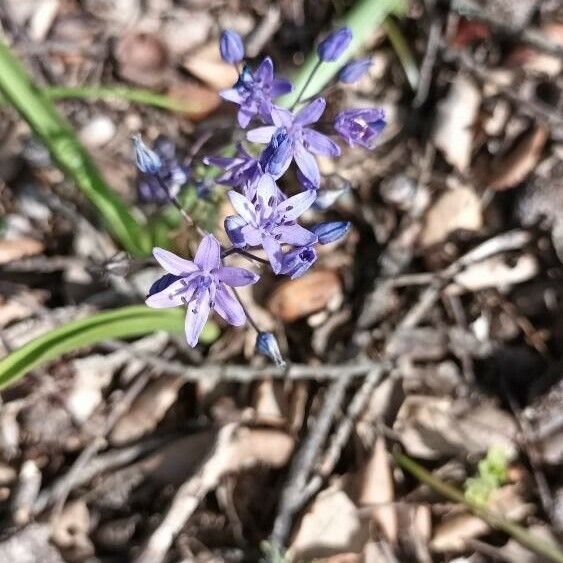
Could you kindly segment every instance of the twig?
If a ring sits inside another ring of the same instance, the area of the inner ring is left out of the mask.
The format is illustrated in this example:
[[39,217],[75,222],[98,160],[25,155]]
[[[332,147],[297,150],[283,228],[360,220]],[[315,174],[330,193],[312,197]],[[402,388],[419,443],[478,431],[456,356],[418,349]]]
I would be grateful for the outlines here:
[[311,429],[298,452],[293,458],[286,484],[282,492],[278,510],[270,540],[275,545],[280,547],[284,545],[290,532],[294,514],[303,506],[302,499],[302,494],[316,458],[327,438],[334,419],[343,401],[347,387],[351,381],[351,377],[343,375],[332,384],[327,391],[325,400],[321,410],[315,422],[311,424]]
[[356,421],[365,408],[375,387],[380,383],[386,372],[381,369],[373,369],[367,375],[362,385],[353,398],[349,406],[345,417],[339,425],[337,430],[332,439],[328,449],[317,471],[307,484],[302,493],[302,505],[308,502],[310,498],[316,494],[328,476],[332,473],[344,446],[348,441],[354,427]]
[[281,23],[281,12],[279,6],[275,5],[270,5],[267,9],[265,14],[254,30],[250,37],[246,39],[246,49],[247,55],[251,58],[258,56],[261,51],[278,29]]
[[535,553],[557,563],[563,563],[563,553],[558,546],[541,538],[515,523],[496,513],[482,506],[469,502],[462,492],[440,480],[414,461],[403,454],[395,452],[394,457],[397,464],[402,468],[410,473],[417,479],[450,500],[464,505],[474,514],[483,520],[491,527],[506,533],[523,546]]
[[178,490],[164,519],[152,534],[147,544],[134,563],[161,563],[164,559],[173,540],[189,518],[194,512],[207,493],[217,486],[222,475],[224,467],[224,460],[216,458],[229,453],[225,447],[231,440],[238,427],[234,422],[223,427],[219,433],[215,445],[201,465],[198,471],[186,481],[182,485]]
[[412,103],[413,107],[417,108],[421,106],[427,99],[432,79],[433,69],[436,61],[440,46],[440,40],[442,23],[433,9],[430,14],[430,26],[426,50],[420,71],[420,75],[415,96]]
[[212,364],[207,364],[200,366],[190,366],[177,361],[164,360],[150,355],[141,353],[129,344],[117,341],[100,342],[100,347],[111,351],[120,350],[130,353],[133,358],[144,362],[158,372],[181,376],[186,381],[204,381],[209,382],[214,379],[224,381],[234,381],[246,383],[265,378],[292,380],[312,379],[318,381],[338,379],[342,377],[358,377],[364,375],[372,369],[386,367],[386,362],[366,361],[352,363],[325,365],[292,364],[285,367],[263,366]]
[[516,40],[563,59],[563,46],[552,41],[541,32],[537,30],[527,27],[523,28],[515,27],[505,20],[499,19],[492,14],[490,10],[485,9],[471,0],[449,0],[451,10],[468,19],[478,20],[511,36]]
[[130,407],[133,402],[146,385],[152,375],[148,372],[142,372],[135,380],[123,396],[114,405],[103,427],[99,433],[81,453],[75,461],[69,470],[52,488],[50,495],[51,501],[56,503],[55,511],[59,512],[62,508],[68,496],[80,474],[94,456],[106,443],[106,436],[110,432],[121,417]]
[[24,462],[20,471],[18,484],[12,502],[11,511],[14,522],[19,525],[23,525],[28,523],[32,514],[32,508],[40,489],[42,476],[40,470],[32,459]]

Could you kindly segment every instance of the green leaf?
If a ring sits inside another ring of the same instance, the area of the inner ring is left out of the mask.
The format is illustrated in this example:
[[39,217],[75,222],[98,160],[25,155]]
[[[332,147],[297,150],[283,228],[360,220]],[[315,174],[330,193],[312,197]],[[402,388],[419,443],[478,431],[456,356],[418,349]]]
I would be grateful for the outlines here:
[[[319,68],[303,94],[302,100],[315,95],[326,86],[344,64],[363,46],[373,33],[384,21],[390,15],[404,12],[406,8],[406,0],[359,0],[343,19],[335,23],[334,27],[345,26],[350,27],[353,33],[353,39],[345,53],[338,61],[323,63]],[[307,59],[293,80],[294,88],[292,92],[280,99],[280,105],[289,107],[294,103],[307,81],[309,76],[319,61],[316,50]]]
[[[135,305],[100,313],[61,326],[33,340],[0,360],[0,389],[14,382],[39,365],[59,357],[78,348],[91,345],[109,339],[134,337],[162,330],[174,333],[181,333],[184,329],[185,310],[181,308],[169,309],[151,309],[143,305]],[[206,344],[213,342],[220,335],[216,323],[208,322],[201,335],[200,342]]]
[[49,151],[53,159],[69,178],[71,178],[100,213],[110,231],[126,250],[137,256],[149,255],[152,246],[149,234],[117,194],[107,186],[100,173],[88,154],[79,142],[70,125],[59,114],[50,99],[36,86],[7,46],[0,39],[0,92],[14,107]]

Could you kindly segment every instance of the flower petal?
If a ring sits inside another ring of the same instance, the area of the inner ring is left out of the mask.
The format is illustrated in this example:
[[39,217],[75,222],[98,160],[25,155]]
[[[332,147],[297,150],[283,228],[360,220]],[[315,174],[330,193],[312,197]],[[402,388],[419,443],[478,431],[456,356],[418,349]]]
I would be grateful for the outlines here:
[[242,97],[237,88],[227,89],[219,92],[220,97],[227,101],[230,101],[239,104],[242,102]]
[[318,121],[324,111],[326,106],[326,102],[324,98],[320,97],[312,101],[301,109],[295,116],[294,122],[303,125],[309,125]]
[[241,107],[238,112],[237,114],[237,118],[239,125],[242,129],[246,128],[250,122],[254,114],[254,113],[250,111],[246,108],[245,107]]
[[269,143],[271,139],[277,128],[276,126],[264,126],[248,131],[245,137],[251,142],[265,144]]
[[312,129],[308,128],[303,128],[303,136],[307,144],[307,150],[315,154],[324,155],[332,157],[337,157],[340,155],[341,151],[339,146],[327,136]]
[[241,229],[241,234],[244,240],[246,245],[252,247],[260,246],[262,242],[262,236],[260,230],[252,225],[247,225]]
[[296,144],[294,154],[295,162],[303,174],[311,183],[316,188],[318,188],[320,184],[320,173],[316,159],[304,148],[302,144]]
[[285,220],[295,220],[309,208],[315,201],[317,197],[317,190],[306,190],[291,197],[279,204],[277,209],[279,214],[284,216]]
[[280,243],[272,236],[262,236],[262,244],[265,251],[267,255],[273,270],[277,275],[280,271],[282,266],[282,251]]
[[279,232],[282,235],[280,241],[281,242],[297,246],[304,246],[312,244],[317,241],[317,236],[303,227],[297,224],[294,225],[279,227]]
[[170,273],[176,275],[184,275],[195,271],[199,269],[197,265],[192,261],[181,258],[173,253],[158,247],[153,248],[153,255],[162,267]]
[[276,79],[272,81],[271,91],[272,99],[288,93],[292,91],[293,87],[292,83],[288,80],[280,78],[281,79]]
[[262,176],[258,182],[256,188],[256,196],[258,200],[261,200],[262,204],[271,207],[277,201],[278,197],[279,189],[275,181],[271,176],[266,174],[267,175]]
[[254,73],[254,77],[255,81],[261,81],[267,83],[271,82],[273,78],[274,70],[273,60],[269,57],[265,57],[264,59],[256,69]]
[[166,308],[175,307],[183,304],[184,300],[189,301],[194,293],[195,286],[186,282],[184,278],[173,283],[163,290],[148,297],[145,301],[146,305],[152,308]]
[[201,241],[195,256],[194,261],[199,267],[202,270],[209,272],[221,265],[220,250],[220,245],[216,238],[212,235],[208,234]]
[[208,318],[210,310],[210,297],[209,290],[205,290],[205,292],[195,300],[189,303],[185,323],[185,331],[187,342],[192,348],[197,344],[199,336]]
[[282,127],[288,129],[293,125],[293,114],[287,109],[274,106],[271,113],[272,120],[277,127]]
[[233,190],[228,192],[228,196],[235,210],[246,222],[251,224],[254,223],[255,217],[255,209],[253,204],[248,198],[241,194]]
[[234,326],[242,326],[246,321],[246,315],[242,306],[240,303],[225,286],[218,286],[215,297],[214,308],[215,310],[225,321]]
[[217,269],[216,274],[219,280],[225,284],[234,287],[244,286],[256,283],[260,277],[259,275],[240,267],[223,266]]

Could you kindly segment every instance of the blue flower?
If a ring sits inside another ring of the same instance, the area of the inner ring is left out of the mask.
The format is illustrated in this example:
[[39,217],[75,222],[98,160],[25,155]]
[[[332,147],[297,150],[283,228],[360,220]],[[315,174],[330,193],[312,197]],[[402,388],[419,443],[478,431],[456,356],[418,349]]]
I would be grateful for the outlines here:
[[372,64],[372,60],[368,58],[363,59],[351,61],[344,66],[339,72],[338,76],[340,81],[347,83],[352,83],[358,80],[367,73]]
[[165,276],[156,282],[159,286],[153,288],[161,291],[150,293],[145,302],[148,306],[154,308],[167,308],[182,305],[187,305],[185,328],[187,342],[191,347],[195,346],[212,308],[230,325],[241,326],[246,322],[246,315],[242,306],[229,288],[254,284],[260,279],[258,275],[243,268],[223,266],[221,260],[221,250],[218,240],[212,235],[208,234],[202,240],[193,261],[184,259],[161,248],[155,248],[152,253],[162,267],[175,279]]
[[285,366],[286,362],[284,361],[280,351],[279,346],[275,337],[271,332],[259,332],[257,335],[255,347],[256,351],[267,357],[274,362],[276,366],[281,367]]
[[[176,156],[175,142],[164,136],[159,136],[155,141],[152,151],[140,139],[135,141],[136,155],[138,166],[141,172],[137,185],[138,196],[141,201],[151,203],[164,203],[177,195],[181,187],[188,181],[190,174],[190,168],[179,163]],[[158,166],[154,165],[158,161]]]
[[337,116],[334,123],[334,128],[339,134],[350,146],[359,145],[369,149],[373,148],[378,137],[386,125],[385,114],[383,110],[379,108],[371,108],[367,109],[351,109],[340,112]]
[[340,155],[340,147],[328,137],[307,126],[317,122],[325,110],[326,103],[323,97],[314,100],[305,106],[295,114],[285,109],[275,108],[272,112],[272,118],[274,125],[263,126],[252,130],[247,133],[247,139],[252,142],[263,143],[269,143],[275,134],[280,134],[280,128],[288,137],[288,146],[291,150],[284,148],[283,155],[284,160],[279,163],[280,169],[287,169],[293,158],[306,179],[316,188],[320,185],[320,172],[314,154],[336,157]]
[[351,29],[347,27],[343,27],[328,35],[323,41],[318,44],[317,51],[318,55],[321,60],[327,62],[334,61],[338,59],[348,47],[352,39],[353,35]]
[[256,183],[264,173],[258,159],[250,154],[240,142],[237,146],[237,154],[233,157],[209,156],[204,157],[203,162],[208,165],[212,165],[224,169],[224,173],[216,180],[218,183],[234,187],[242,188],[250,184]]
[[325,222],[315,225],[311,230],[317,236],[319,244],[325,245],[336,241],[346,235],[352,224],[348,221],[328,221],[330,222]]
[[221,33],[220,40],[220,51],[222,59],[226,62],[233,64],[240,62],[244,57],[244,44],[239,34],[232,30],[225,30]]
[[242,128],[246,128],[253,117],[257,116],[269,122],[273,106],[272,100],[282,95],[289,93],[292,89],[292,83],[286,80],[274,78],[274,69],[272,59],[267,56],[253,73],[247,65],[243,70],[239,79],[233,88],[220,92],[221,97],[239,105],[238,122]]
[[305,246],[298,247],[284,254],[282,258],[282,264],[280,273],[290,276],[291,280],[301,276],[310,268],[317,258],[317,254],[313,245],[307,245]]
[[232,191],[228,194],[232,204],[238,214],[238,219],[228,218],[225,222],[225,228],[232,243],[238,247],[263,247],[275,273],[279,273],[282,267],[282,252],[281,245],[285,243],[291,245],[302,246],[313,244],[317,239],[316,235],[296,223],[296,219],[311,206],[316,198],[316,192],[310,190],[282,200],[279,199],[279,189],[273,179],[265,174],[256,187],[256,196],[253,201],[238,192]]

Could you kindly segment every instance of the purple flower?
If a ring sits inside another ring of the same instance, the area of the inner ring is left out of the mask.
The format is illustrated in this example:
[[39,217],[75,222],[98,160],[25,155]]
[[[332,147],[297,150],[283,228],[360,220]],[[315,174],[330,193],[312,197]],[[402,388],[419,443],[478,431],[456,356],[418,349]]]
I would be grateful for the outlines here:
[[264,173],[258,159],[251,155],[240,142],[237,146],[237,153],[235,157],[206,156],[203,160],[204,164],[216,166],[224,169],[224,173],[216,180],[218,183],[234,187],[243,187],[248,184],[255,184]]
[[258,184],[256,190],[256,197],[253,201],[235,191],[230,191],[228,195],[234,208],[238,214],[238,218],[228,217],[225,222],[225,229],[232,243],[238,247],[248,246],[253,247],[262,246],[266,253],[275,273],[279,273],[282,266],[282,255],[281,244],[285,243],[298,246],[304,246],[316,242],[317,237],[312,233],[296,223],[296,219],[311,206],[316,197],[316,192],[310,190],[282,200],[279,199],[279,189],[273,179],[266,175]]
[[287,80],[274,78],[274,69],[272,59],[267,56],[253,73],[246,65],[234,87],[220,92],[221,97],[239,105],[238,120],[240,126],[245,129],[253,117],[258,116],[266,120],[270,120],[270,115],[273,108],[272,100],[291,91],[293,86]]
[[348,47],[352,39],[353,34],[350,28],[346,27],[342,27],[328,35],[322,42],[320,42],[317,48],[317,52],[320,59],[325,62],[337,60]]
[[255,347],[256,351],[271,359],[277,367],[284,367],[286,364],[280,351],[278,343],[274,335],[269,332],[259,332],[257,335]]
[[[161,135],[156,139],[152,151],[139,139],[135,141],[137,163],[141,173],[137,186],[138,196],[141,201],[156,203],[164,203],[177,195],[181,187],[188,181],[190,170],[188,166],[182,165],[177,161],[175,143],[170,139]],[[158,161],[158,166],[148,165],[149,160],[153,164]]]
[[203,238],[193,261],[187,260],[161,248],[154,248],[153,253],[154,257],[167,272],[178,279],[174,281],[170,278],[171,283],[160,291],[149,295],[145,302],[151,308],[166,308],[186,304],[187,308],[185,328],[187,342],[192,347],[196,345],[200,334],[212,308],[226,321],[235,326],[242,326],[246,320],[246,315],[240,303],[227,286],[236,287],[257,283],[259,276],[243,268],[223,266],[221,262],[221,250],[218,240],[212,235],[208,234]]
[[293,145],[292,138],[285,129],[279,128],[272,136],[270,141],[260,156],[260,164],[265,173],[270,174],[275,180],[283,175],[289,166],[291,162],[293,150]]
[[233,64],[240,62],[244,56],[244,44],[239,34],[232,30],[225,30],[221,33],[220,40],[220,51],[222,59],[226,62]]
[[311,245],[305,245],[307,246],[298,247],[290,251],[283,255],[280,273],[288,275],[293,279],[300,277],[310,268],[317,258],[317,254],[315,248]]
[[335,157],[340,155],[340,148],[329,137],[306,126],[317,122],[324,111],[326,104],[324,98],[317,98],[305,106],[295,114],[285,109],[275,108],[272,112],[273,125],[266,126],[257,128],[248,132],[247,137],[250,142],[269,143],[274,134],[279,134],[279,128],[285,130],[292,150],[284,150],[284,162],[280,162],[280,168],[287,168],[293,158],[305,178],[315,187],[320,186],[320,172],[314,154],[324,155]]
[[345,236],[352,224],[348,221],[330,221],[317,224],[311,230],[318,238],[318,242],[323,245],[333,242]]
[[372,64],[372,60],[368,58],[352,61],[351,61],[344,66],[339,72],[338,76],[340,81],[344,83],[352,83],[358,80],[367,73]]
[[351,109],[340,112],[337,116],[334,123],[334,128],[345,141],[352,147],[355,143],[371,150],[374,146],[377,138],[386,125],[384,110],[377,108],[370,108],[368,109]]

